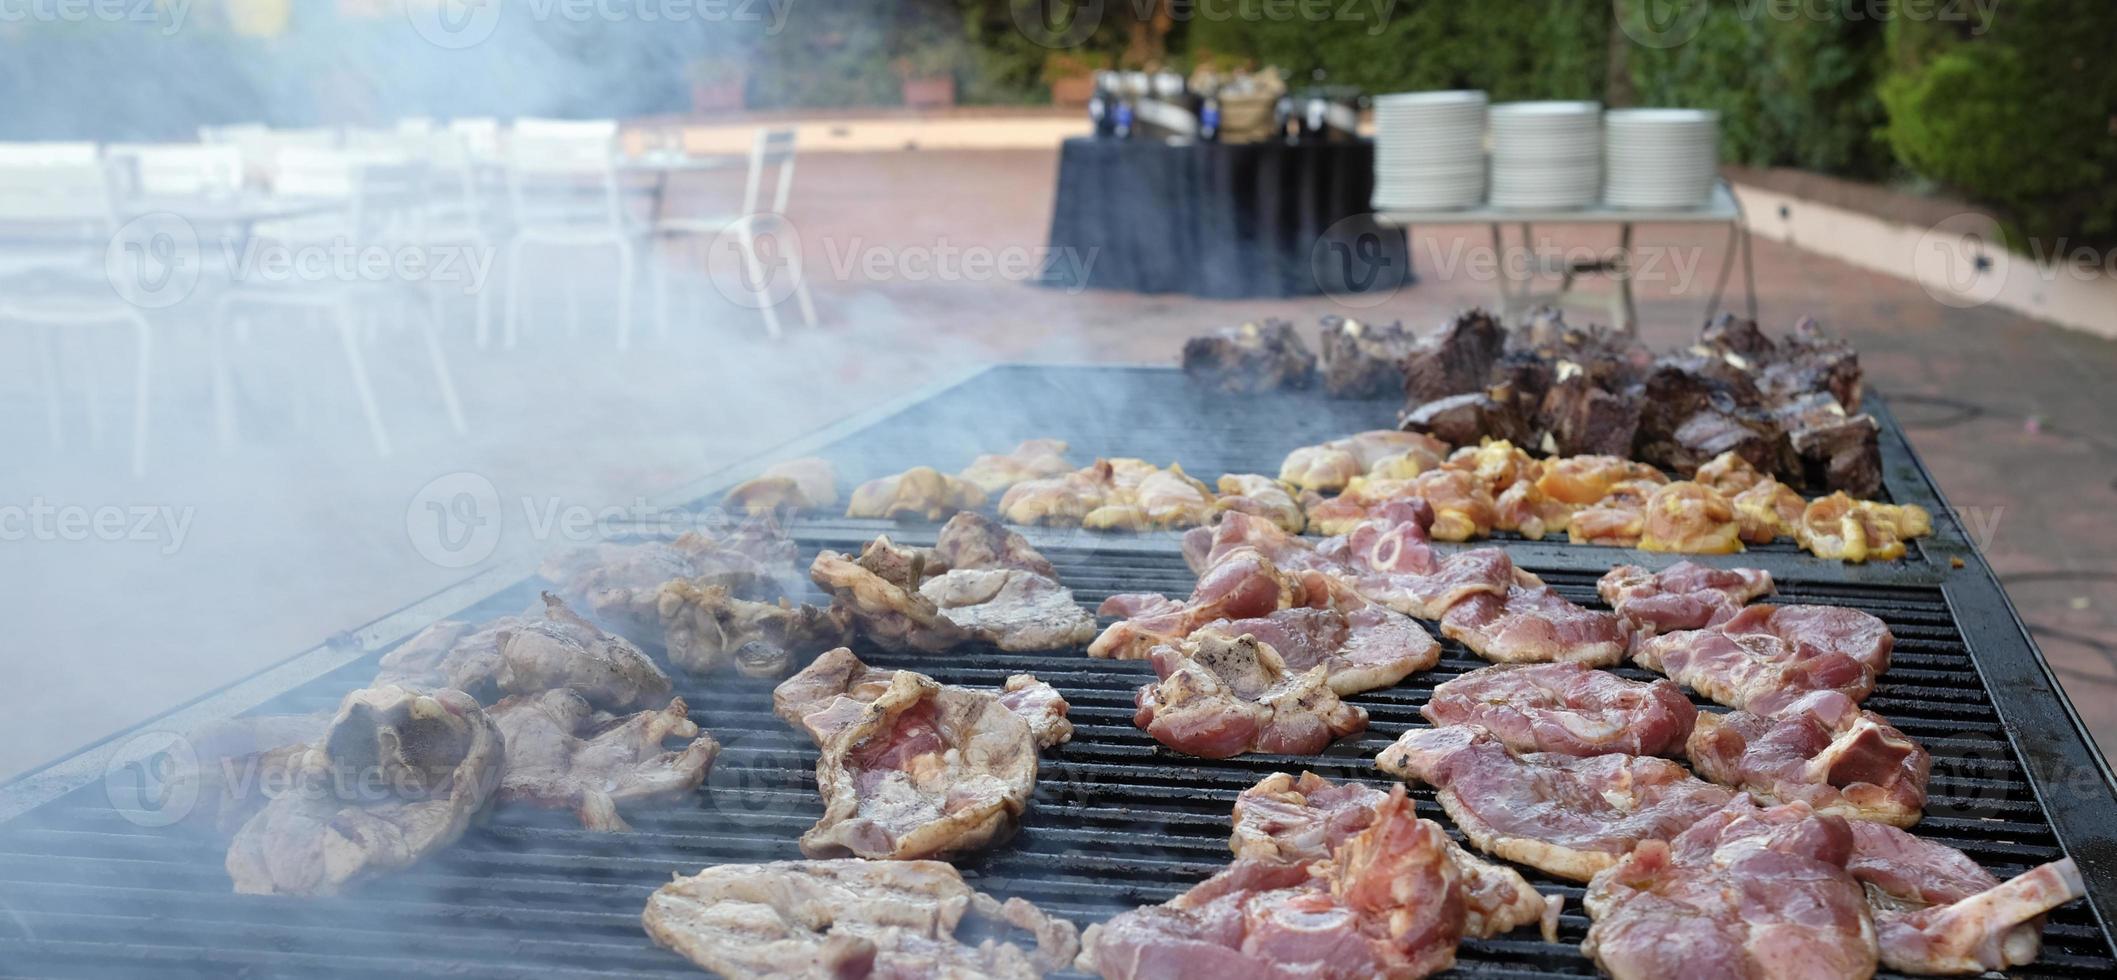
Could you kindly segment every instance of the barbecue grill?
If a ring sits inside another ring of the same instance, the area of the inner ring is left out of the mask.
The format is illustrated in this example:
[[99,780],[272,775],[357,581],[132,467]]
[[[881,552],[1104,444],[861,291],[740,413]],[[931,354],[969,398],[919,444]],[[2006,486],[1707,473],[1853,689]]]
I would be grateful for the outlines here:
[[[690,963],[651,944],[638,922],[647,895],[671,876],[719,863],[801,858],[795,840],[822,812],[813,782],[814,748],[770,713],[769,682],[672,673],[695,718],[726,746],[705,789],[687,803],[629,814],[635,833],[599,834],[579,829],[570,813],[504,807],[441,855],[328,900],[232,895],[219,838],[179,826],[162,829],[114,807],[106,766],[129,732],[0,788],[0,974],[210,976],[249,973],[476,976],[686,974]],[[2019,976],[2117,975],[2109,925],[2117,907],[2117,799],[2110,774],[1985,564],[1974,552],[1883,405],[1870,405],[1881,423],[1887,494],[1934,510],[1936,529],[1904,562],[1853,567],[1767,546],[1739,559],[1774,573],[1781,602],[1853,605],[1885,619],[1898,639],[1892,667],[1867,705],[1925,744],[1936,761],[1922,834],[1962,849],[2003,878],[2070,853],[2086,878],[2090,900],[2051,915],[2042,959]],[[1266,773],[1283,770],[1387,784],[1370,759],[1409,726],[1434,685],[1484,663],[1446,640],[1441,664],[1394,687],[1349,698],[1371,713],[1371,730],[1316,757],[1253,755],[1217,762],[1173,754],[1130,725],[1133,691],[1153,675],[1146,663],[1091,660],[1080,653],[895,655],[854,646],[869,663],[918,669],[946,682],[996,686],[1010,673],[1033,672],[1065,693],[1078,731],[1071,742],[1045,753],[1037,794],[1017,837],[958,866],[978,889],[1030,900],[1085,927],[1126,908],[1164,901],[1227,864],[1232,799]],[[1067,438],[1075,453],[1176,460],[1204,480],[1223,472],[1272,472],[1291,447],[1389,423],[1393,403],[1329,400],[1313,393],[1236,396],[1202,390],[1169,368],[998,366],[821,432],[773,458],[822,453],[855,479],[925,463],[947,470],[1031,436]],[[439,616],[477,620],[526,608],[539,584],[522,573],[498,572],[475,578],[138,729],[178,731],[227,714],[323,711],[369,680],[388,647]],[[1113,592],[1187,593],[1193,581],[1171,533],[1135,535],[1040,529],[1028,534],[1090,609]],[[1462,944],[1457,971],[1472,976],[1592,975],[1577,947],[1587,927],[1580,887],[1529,874],[1539,890],[1567,897],[1559,945],[1524,932]],[[1595,578],[1634,552],[1516,540],[1503,542],[1515,560],[1572,600],[1596,607]],[[807,518],[791,525],[806,562],[820,547],[849,551],[883,531],[903,543],[931,544],[937,527]],[[771,462],[760,459],[701,481],[683,495],[710,507],[723,487]],[[1420,814],[1447,822],[1427,789],[1415,789]]]

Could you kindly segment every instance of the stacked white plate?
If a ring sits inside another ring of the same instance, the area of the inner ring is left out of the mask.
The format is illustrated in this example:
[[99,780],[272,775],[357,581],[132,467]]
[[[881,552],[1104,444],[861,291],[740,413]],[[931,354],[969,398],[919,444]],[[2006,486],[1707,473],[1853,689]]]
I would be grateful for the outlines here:
[[1378,210],[1434,210],[1468,208],[1484,201],[1486,172],[1484,149],[1487,96],[1481,91],[1435,91],[1377,96],[1373,101],[1375,128],[1375,187],[1371,206]]
[[1605,170],[1604,203],[1609,207],[1633,209],[1678,209],[1702,207],[1709,202],[1718,174],[1718,113],[1706,109],[1625,109],[1605,112],[1603,130]]
[[1489,114],[1492,146],[1490,204],[1503,208],[1563,209],[1584,207],[1597,201],[1602,189],[1601,160],[1601,105],[1594,102],[1530,101],[1492,105]]

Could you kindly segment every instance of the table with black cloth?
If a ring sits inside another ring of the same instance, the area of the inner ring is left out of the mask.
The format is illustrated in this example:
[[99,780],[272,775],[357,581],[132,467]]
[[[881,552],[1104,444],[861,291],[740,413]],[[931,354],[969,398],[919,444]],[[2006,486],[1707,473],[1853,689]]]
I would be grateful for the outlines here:
[[1187,294],[1212,298],[1252,298],[1390,291],[1415,282],[1403,230],[1380,227],[1370,218],[1374,151],[1371,142],[1219,144],[1076,138],[1063,143],[1046,260],[1039,280],[1047,286]]

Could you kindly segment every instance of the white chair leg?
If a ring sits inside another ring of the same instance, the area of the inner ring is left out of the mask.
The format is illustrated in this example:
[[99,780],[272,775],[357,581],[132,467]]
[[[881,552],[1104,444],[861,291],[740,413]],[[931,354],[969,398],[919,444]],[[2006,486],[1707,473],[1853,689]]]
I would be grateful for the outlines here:
[[778,339],[782,332],[774,305],[769,293],[769,287],[761,260],[757,253],[755,236],[748,227],[744,226],[739,233],[739,248],[745,268],[747,282],[764,318],[769,338]]
[[788,252],[789,270],[794,278],[794,291],[798,309],[806,326],[813,330],[817,325],[817,319],[812,298],[806,282],[805,273],[805,264],[798,252]]
[[[657,337],[666,341],[670,332],[670,282],[669,261],[672,256],[662,254],[663,249],[653,247],[657,240],[649,238],[649,247],[646,251],[653,295]],[[683,252],[681,240],[672,238],[667,241],[668,251],[679,255]]]
[[439,339],[439,333],[442,321],[443,305],[441,294],[437,291],[431,291],[430,315],[424,321],[422,334],[436,378],[437,384],[453,429],[459,435],[467,435],[467,427]]
[[617,350],[622,353],[629,349],[632,321],[633,294],[636,275],[636,253],[631,243],[623,238],[617,238],[615,242],[618,265],[618,276],[616,314]]
[[52,447],[55,451],[64,449],[64,437],[62,391],[63,386],[59,372],[53,336],[56,328],[48,325],[28,324],[36,334],[41,378],[46,400],[49,436]]
[[[477,347],[482,350],[488,346],[491,321],[491,285],[488,278],[473,284],[475,308],[475,334]],[[491,245],[483,238],[474,239],[472,246],[477,249],[480,256],[487,256],[491,254]]]
[[98,374],[100,360],[95,349],[95,339],[92,335],[76,332],[77,346],[81,351],[80,364],[86,421],[89,434],[89,443],[92,448],[100,449],[104,443],[104,433],[100,403],[100,384]]
[[375,397],[370,385],[361,352],[357,325],[351,311],[343,306],[335,309],[335,318],[355,389],[368,422],[378,455],[388,457],[391,451]]
[[137,335],[137,357],[131,468],[133,477],[138,479],[144,476],[149,426],[149,407],[152,354],[152,330],[144,315],[135,310],[129,316],[135,326]]
[[504,312],[504,348],[511,350],[516,347],[522,310],[520,301],[522,257],[525,243],[518,238],[508,243],[506,293]]
[[226,324],[219,310],[208,324],[209,336],[209,361],[217,442],[223,454],[233,450],[236,439],[236,429],[233,407],[232,384],[225,346]]

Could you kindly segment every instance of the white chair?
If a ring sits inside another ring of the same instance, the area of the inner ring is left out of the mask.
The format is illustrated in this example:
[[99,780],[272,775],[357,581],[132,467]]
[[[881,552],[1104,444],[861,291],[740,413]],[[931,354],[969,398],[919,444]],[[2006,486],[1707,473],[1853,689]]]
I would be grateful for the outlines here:
[[148,144],[111,144],[104,149],[105,164],[110,168],[121,208],[130,198],[229,197],[240,191],[243,177],[243,158],[238,148],[227,144],[156,143]]
[[[769,336],[777,339],[782,333],[775,302],[769,294],[769,278],[758,246],[759,240],[783,230],[794,174],[796,134],[792,129],[760,129],[753,139],[741,213],[733,215],[664,217],[652,229],[657,238],[667,240],[680,255],[688,252],[690,243],[708,244],[732,228],[737,234],[736,242],[748,286],[764,319]],[[798,247],[784,250],[783,257],[793,281],[793,293],[805,324],[813,329],[817,322]],[[669,328],[668,273],[664,262],[654,262],[657,329],[665,336]],[[768,205],[763,190],[766,170],[773,170],[771,194]],[[697,267],[703,270],[712,257],[703,254]]]
[[[308,249],[399,247],[416,240],[418,212],[425,193],[423,167],[393,158],[364,158],[340,151],[293,147],[278,153],[275,192],[288,197],[326,201],[334,204],[314,217],[259,225],[255,233],[264,249],[282,249],[295,256]],[[239,310],[282,308],[300,311],[327,324],[338,334],[354,389],[379,455],[390,455],[391,446],[361,348],[360,304],[393,297],[392,284],[343,279],[333,282],[262,282],[244,277],[219,299],[215,311],[212,356],[217,423],[224,448],[235,440],[235,424],[225,347]],[[454,430],[460,435],[468,431],[438,336],[438,323],[427,319],[422,334],[439,393]]]
[[[612,120],[582,121],[518,119],[507,140],[507,179],[515,229],[508,243],[504,345],[513,349],[519,338],[525,253],[532,248],[547,251],[612,251],[618,264],[616,307],[616,346],[621,352],[629,348],[636,253],[626,222],[615,169],[617,123]],[[569,331],[575,328],[579,319],[578,267],[569,265],[564,276]]]
[[[426,198],[416,232],[419,243],[433,254],[443,249],[466,249],[478,257],[492,257],[496,235],[491,226],[490,210],[481,191],[478,165],[462,136],[453,130],[434,129],[420,137],[427,178]],[[492,289],[489,283],[477,283],[473,299],[475,311],[475,341],[482,350],[490,343]],[[437,319],[442,318],[447,297],[439,282],[428,283],[429,314]]]
[[504,162],[501,146],[501,134],[498,120],[488,117],[471,117],[451,120],[447,125],[447,131],[455,135],[467,149],[474,161],[483,164],[496,164]]
[[[104,262],[107,248],[121,258],[139,257],[129,249],[147,244],[121,241],[108,178],[92,144],[0,144],[0,233],[11,245],[25,243],[33,253],[22,261],[0,262],[9,276],[0,289],[0,322],[27,325],[36,331],[40,374],[47,404],[50,440],[56,449],[65,445],[58,349],[59,331],[105,324],[130,325],[135,339],[135,376],[131,470],[136,478],[144,474],[147,449],[153,334],[141,309],[118,296]],[[82,357],[82,383],[91,444],[101,444],[102,428],[96,371],[100,358]]]

